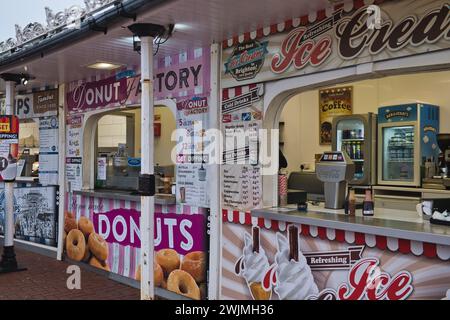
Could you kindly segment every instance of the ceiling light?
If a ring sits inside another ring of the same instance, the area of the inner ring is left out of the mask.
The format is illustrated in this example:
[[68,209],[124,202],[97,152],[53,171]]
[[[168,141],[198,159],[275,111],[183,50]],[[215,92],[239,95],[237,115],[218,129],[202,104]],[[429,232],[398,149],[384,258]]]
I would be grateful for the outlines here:
[[192,26],[187,24],[180,23],[176,23],[174,29],[177,30],[187,30],[192,29]]
[[122,64],[111,63],[107,62],[97,62],[89,65],[87,65],[87,68],[103,70],[114,70],[119,68],[123,66]]
[[27,85],[29,80],[27,78],[23,77],[22,79],[21,77],[21,84],[25,86]]

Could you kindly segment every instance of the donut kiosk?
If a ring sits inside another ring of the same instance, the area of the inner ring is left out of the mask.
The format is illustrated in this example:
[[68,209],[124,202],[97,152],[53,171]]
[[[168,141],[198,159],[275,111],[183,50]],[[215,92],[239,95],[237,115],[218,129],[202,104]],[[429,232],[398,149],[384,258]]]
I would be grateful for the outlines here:
[[[67,114],[66,131],[66,180],[68,187],[66,198],[64,233],[65,240],[64,251],[66,260],[87,264],[108,274],[113,274],[115,279],[139,288],[141,277],[141,235],[140,231],[141,199],[138,189],[141,168],[140,139],[140,76],[138,70],[124,70],[89,82],[83,81],[72,83],[66,87]],[[179,149],[177,164],[173,164],[170,152],[174,146],[170,136],[176,128],[191,130],[195,122],[208,118],[209,70],[209,48],[198,48],[167,59],[162,58],[155,60],[155,74],[179,74],[180,70],[201,70],[197,75],[190,74],[185,83],[190,85],[189,91],[183,86],[165,87],[163,80],[155,90],[154,149],[156,186],[157,192],[155,197],[154,264],[155,295],[167,299],[205,299],[207,295],[207,279],[208,243],[207,222],[209,211],[209,202],[206,185],[207,168],[197,155],[187,158],[187,154]],[[81,84],[101,96],[95,103],[77,95]],[[119,96],[106,97],[100,95],[112,87]],[[123,132],[122,136],[116,139],[118,131]],[[97,131],[96,137],[89,133]]]

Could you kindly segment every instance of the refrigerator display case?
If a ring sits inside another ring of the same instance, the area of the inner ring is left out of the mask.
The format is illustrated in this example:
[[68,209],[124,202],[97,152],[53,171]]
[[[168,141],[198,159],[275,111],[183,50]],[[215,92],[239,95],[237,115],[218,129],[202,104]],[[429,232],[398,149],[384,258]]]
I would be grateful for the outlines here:
[[333,123],[333,135],[332,142],[334,151],[345,151],[355,165],[355,172],[354,177],[350,183],[352,185],[363,185],[368,186],[376,184],[376,141],[377,119],[377,115],[372,113],[367,114],[343,116],[334,118]]
[[378,184],[383,185],[408,186],[417,187],[421,187],[422,176],[421,169],[427,160],[432,159],[438,159],[439,153],[436,136],[439,131],[439,106],[417,103],[383,107],[379,108],[378,119]]

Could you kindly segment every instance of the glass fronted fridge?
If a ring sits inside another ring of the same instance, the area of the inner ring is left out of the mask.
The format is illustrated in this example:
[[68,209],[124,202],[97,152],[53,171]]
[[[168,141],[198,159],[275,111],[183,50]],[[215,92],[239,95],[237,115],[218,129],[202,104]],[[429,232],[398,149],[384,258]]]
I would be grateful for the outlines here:
[[409,186],[420,187],[422,179],[421,169],[429,159],[438,159],[439,153],[436,136],[439,131],[439,107],[431,105],[418,103],[400,105],[383,107],[379,108],[378,119],[378,184],[383,185]]
[[355,172],[354,179],[349,183],[353,185],[364,185],[368,186],[376,184],[376,141],[377,119],[377,115],[370,112],[369,114],[342,116],[334,118],[333,123],[333,151],[345,151],[355,164]]

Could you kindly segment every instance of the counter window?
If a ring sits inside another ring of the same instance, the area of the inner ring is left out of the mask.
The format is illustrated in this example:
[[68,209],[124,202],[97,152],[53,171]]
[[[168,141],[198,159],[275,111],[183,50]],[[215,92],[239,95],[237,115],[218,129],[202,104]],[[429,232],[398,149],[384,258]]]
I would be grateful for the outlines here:
[[19,131],[19,151],[20,157],[17,176],[20,177],[38,177],[39,169],[39,127],[38,118],[36,121],[32,119],[20,120]]
[[[95,140],[95,189],[134,191],[138,190],[138,179],[141,169],[141,116],[139,108],[109,112],[98,119]],[[174,166],[171,161],[171,152],[176,143],[171,141],[172,133],[176,126],[175,119],[170,110],[165,107],[155,107],[154,133],[155,139],[155,158],[157,181],[158,192],[170,193],[170,186],[174,181]]]

